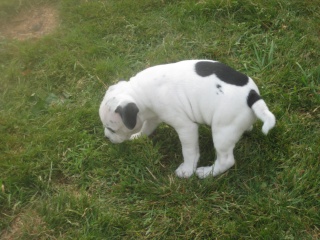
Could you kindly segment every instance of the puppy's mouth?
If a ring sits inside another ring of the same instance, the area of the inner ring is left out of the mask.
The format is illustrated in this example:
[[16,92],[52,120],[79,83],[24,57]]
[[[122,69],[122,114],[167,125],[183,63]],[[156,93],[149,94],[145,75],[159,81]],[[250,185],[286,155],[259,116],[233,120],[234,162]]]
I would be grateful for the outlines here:
[[116,140],[108,139],[114,144],[118,144],[124,142],[122,141]]
[[110,141],[110,142],[114,144],[118,144],[124,142],[124,139],[116,139],[110,138],[106,136],[104,137]]

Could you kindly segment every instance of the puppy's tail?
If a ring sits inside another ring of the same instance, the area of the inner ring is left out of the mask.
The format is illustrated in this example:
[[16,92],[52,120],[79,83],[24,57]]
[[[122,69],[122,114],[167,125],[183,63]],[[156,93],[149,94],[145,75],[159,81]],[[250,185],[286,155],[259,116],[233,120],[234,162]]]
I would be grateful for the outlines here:
[[265,102],[255,90],[251,90],[248,95],[247,99],[247,103],[248,105],[253,111],[258,118],[264,123],[262,129],[263,134],[267,134],[271,128],[272,129],[275,125],[276,121],[275,117],[269,110]]

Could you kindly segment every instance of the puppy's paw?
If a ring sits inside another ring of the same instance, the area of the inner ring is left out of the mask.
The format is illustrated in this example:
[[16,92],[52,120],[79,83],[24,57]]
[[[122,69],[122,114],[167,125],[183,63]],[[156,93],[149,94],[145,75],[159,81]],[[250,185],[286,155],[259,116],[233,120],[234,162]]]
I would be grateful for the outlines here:
[[252,125],[245,131],[249,132],[253,130],[253,125]]
[[205,167],[201,167],[197,168],[196,173],[196,174],[199,178],[203,179],[209,176],[212,176],[213,174],[214,164],[213,166]]
[[138,133],[131,135],[130,140],[133,140],[138,138],[142,136],[142,134],[143,133],[139,132]]
[[181,178],[187,178],[191,177],[194,172],[194,168],[191,166],[185,165],[187,164],[182,163],[175,172],[176,175]]

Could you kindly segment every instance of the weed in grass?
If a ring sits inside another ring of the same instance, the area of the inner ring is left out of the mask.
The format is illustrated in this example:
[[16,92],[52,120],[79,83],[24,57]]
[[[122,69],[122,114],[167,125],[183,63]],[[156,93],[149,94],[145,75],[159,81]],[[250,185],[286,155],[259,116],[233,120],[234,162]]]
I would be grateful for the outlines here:
[[256,72],[261,72],[265,69],[269,67],[273,62],[274,58],[274,53],[275,45],[273,41],[271,41],[269,45],[268,40],[266,40],[266,46],[270,45],[268,51],[262,50],[264,49],[259,49],[259,47],[256,43],[254,47],[254,52],[256,57],[256,61],[257,67]]
[[314,72],[309,72],[311,73],[306,72],[298,62],[296,62],[296,63],[300,69],[302,74],[300,78],[301,82],[303,83],[305,87],[310,89],[310,90],[314,92],[315,97],[320,98],[320,84],[319,86],[320,78],[320,67],[317,67]]

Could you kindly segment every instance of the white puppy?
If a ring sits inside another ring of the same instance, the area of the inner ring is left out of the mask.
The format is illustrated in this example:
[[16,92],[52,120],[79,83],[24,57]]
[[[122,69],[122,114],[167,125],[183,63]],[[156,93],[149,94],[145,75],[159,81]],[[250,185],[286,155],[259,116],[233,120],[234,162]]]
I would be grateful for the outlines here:
[[[109,138],[113,143],[120,143],[128,139],[133,139],[143,135],[150,135],[161,122],[167,123],[177,131],[181,142],[184,161],[176,171],[176,176],[188,178],[195,172],[201,179],[211,175],[216,176],[224,172],[234,165],[235,161],[233,151],[236,143],[244,132],[251,129],[257,117],[264,123],[262,129],[265,134],[275,125],[275,117],[269,110],[266,104],[260,97],[258,88],[251,78],[219,62],[207,60],[187,60],[170,64],[154,66],[140,72],[128,81],[121,81],[108,89],[100,106],[99,114],[104,127],[105,136]],[[196,168],[199,159],[198,124],[206,124],[211,126],[214,145],[217,153],[217,158],[213,166]]]

